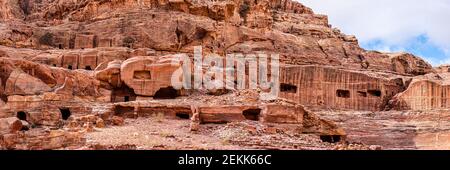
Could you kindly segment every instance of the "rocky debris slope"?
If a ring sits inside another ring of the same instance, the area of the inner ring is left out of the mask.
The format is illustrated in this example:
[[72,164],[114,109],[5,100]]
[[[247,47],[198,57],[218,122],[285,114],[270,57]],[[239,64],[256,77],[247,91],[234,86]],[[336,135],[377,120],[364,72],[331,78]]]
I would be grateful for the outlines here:
[[[154,149],[193,149],[197,148],[214,149],[256,148],[261,149],[380,149],[379,145],[387,149],[449,149],[447,142],[449,97],[448,80],[448,65],[435,68],[419,57],[405,53],[384,53],[364,50],[358,44],[356,37],[344,34],[329,24],[327,16],[315,14],[310,8],[290,0],[64,0],[0,0],[0,149],[56,149],[60,148],[101,149],[115,148]],[[169,76],[182,66],[177,58],[184,54],[192,57],[195,46],[202,46],[203,57],[215,53],[222,56],[233,53],[252,54],[279,54],[282,65],[280,83],[280,100],[267,101],[259,100],[262,89],[242,90],[215,89],[211,90],[177,90],[171,87]],[[170,146],[143,142],[141,132],[130,133],[134,127],[146,129],[137,123],[155,115],[158,121],[186,119],[182,121],[174,121],[176,125],[159,125],[150,127],[160,131],[165,126],[185,129],[189,132],[178,132],[154,138],[156,132],[142,132],[151,138],[174,144]],[[177,145],[196,132],[207,141],[192,140],[188,146]],[[212,146],[198,147],[204,142],[211,142]],[[123,141],[132,135],[138,140]],[[214,127],[211,123],[222,123]]]
[[0,76],[2,82],[1,86],[3,90],[0,95],[2,96],[4,101],[9,100],[5,97],[11,97],[17,95],[25,96],[30,95],[39,95],[45,93],[63,94],[70,96],[92,96],[97,97],[106,96],[109,86],[102,86],[99,81],[83,71],[71,71],[59,68],[51,67],[47,65],[40,64],[26,60],[20,59],[14,59],[2,57],[0,60],[0,67],[2,68]]
[[436,110],[418,111],[399,111],[377,112],[371,112],[339,111],[317,111],[316,113],[323,118],[334,122],[343,128],[347,133],[347,140],[358,143],[360,142],[369,145],[379,145],[383,147],[383,149],[390,149],[395,150],[402,149],[415,150],[413,149],[430,150],[448,150],[450,147],[450,128],[449,119],[450,114],[449,110],[444,110],[434,109]]
[[130,119],[126,120],[125,125],[100,130],[86,135],[87,145],[85,149],[118,149],[122,148],[131,149],[149,149],[154,150],[181,149],[196,150],[229,149],[233,150],[240,149],[276,149],[299,150],[322,150],[345,149],[357,149],[368,150],[380,148],[375,146],[371,146],[352,143],[332,143],[324,142],[314,134],[300,134],[297,129],[288,126],[292,125],[264,124],[251,121],[234,122],[223,125],[213,124],[202,125],[198,131],[194,133],[190,132],[189,121],[173,119],[166,119],[156,115],[146,118]]

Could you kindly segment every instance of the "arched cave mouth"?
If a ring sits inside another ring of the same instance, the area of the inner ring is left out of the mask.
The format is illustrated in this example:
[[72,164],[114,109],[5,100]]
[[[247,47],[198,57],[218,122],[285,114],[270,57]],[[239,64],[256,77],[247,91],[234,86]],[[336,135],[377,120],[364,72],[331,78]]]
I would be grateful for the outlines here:
[[259,121],[260,117],[261,109],[246,109],[248,110],[244,110],[243,113],[244,117],[248,120],[257,121]]
[[180,92],[172,87],[168,87],[166,88],[162,88],[157,91],[153,97],[155,99],[174,99],[180,96],[179,93]]
[[322,142],[335,143],[337,143],[341,141],[341,136],[339,135],[321,135],[320,138]]
[[61,116],[63,120],[69,120],[67,119],[71,116],[71,112],[69,108],[60,108],[59,111],[60,109]]
[[20,120],[26,121],[27,119],[27,113],[23,111],[19,111],[18,113],[17,111],[16,117]]

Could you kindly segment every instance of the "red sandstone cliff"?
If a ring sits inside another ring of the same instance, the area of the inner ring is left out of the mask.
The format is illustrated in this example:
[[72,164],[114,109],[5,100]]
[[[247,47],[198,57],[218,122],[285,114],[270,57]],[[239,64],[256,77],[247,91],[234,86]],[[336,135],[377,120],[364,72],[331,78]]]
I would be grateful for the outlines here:
[[[440,110],[449,108],[448,67],[435,68],[419,57],[405,53],[390,54],[364,50],[358,44],[356,37],[343,34],[328,23],[327,16],[315,14],[311,9],[291,0],[59,0],[0,0],[0,116],[3,120],[1,145],[7,148],[60,148],[63,144],[47,146],[30,142],[36,137],[26,132],[18,132],[19,122],[8,118],[15,116],[21,119],[23,124],[39,125],[92,131],[94,125],[100,128],[109,125],[122,125],[126,117],[136,118],[163,113],[170,117],[192,117],[191,130],[197,129],[200,123],[218,123],[251,120],[266,123],[282,124],[278,129],[266,130],[262,133],[275,133],[289,129],[295,133],[313,133],[325,142],[337,142],[347,135],[349,141],[380,145],[389,148],[449,148],[446,142],[429,140],[427,136],[436,135],[445,140],[449,133],[446,123],[432,123],[433,127],[426,126],[430,119],[439,122],[448,120],[448,113]],[[283,66],[281,70],[280,101],[259,101],[253,92],[239,91],[205,91],[188,92],[171,90],[167,77],[173,70],[174,66],[166,63],[174,54],[185,53],[192,56],[194,46],[203,46],[204,54],[255,53],[263,52],[279,54]],[[57,138],[73,145],[81,142],[79,135],[62,131],[40,132],[43,142]],[[414,114],[402,114],[394,110],[405,110]],[[251,133],[257,134],[257,127],[250,126]],[[276,147],[293,144],[286,140]],[[431,114],[415,112],[418,110],[429,110]],[[163,99],[184,96],[173,100],[161,100],[161,93]],[[376,115],[360,114],[369,111]],[[198,108],[190,110],[198,102]],[[321,113],[319,118],[314,112]],[[432,142],[441,144],[436,147]],[[238,139],[242,142],[249,139]]]

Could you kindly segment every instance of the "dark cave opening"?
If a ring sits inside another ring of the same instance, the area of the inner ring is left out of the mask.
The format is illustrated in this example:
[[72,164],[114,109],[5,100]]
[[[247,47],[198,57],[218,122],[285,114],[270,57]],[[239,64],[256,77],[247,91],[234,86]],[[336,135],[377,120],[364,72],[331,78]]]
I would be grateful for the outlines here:
[[162,88],[157,91],[153,97],[155,99],[176,99],[174,98],[179,97],[179,94],[177,90],[172,87],[168,87],[166,88]]
[[379,97],[382,96],[382,92],[379,90],[368,90],[368,93],[373,96]]
[[244,117],[248,120],[257,121],[259,121],[261,109],[246,109],[248,110],[244,110],[243,113]]
[[336,92],[336,96],[342,98],[350,98],[350,91],[348,90],[337,90]]
[[280,91],[283,92],[293,93],[297,93],[297,88],[298,90],[297,86],[294,85],[281,83],[280,86]]
[[335,143],[337,143],[341,141],[341,136],[339,135],[321,135],[320,138],[322,142]]
[[17,113],[16,117],[20,120],[22,120],[26,121],[27,120],[27,116],[26,112],[22,111],[21,111],[17,112]]
[[177,114],[176,112],[176,117],[180,118],[181,119],[190,119],[190,114],[188,113],[182,112],[178,112]]
[[61,108],[59,109],[63,120],[67,120],[71,115],[71,112],[69,108]]

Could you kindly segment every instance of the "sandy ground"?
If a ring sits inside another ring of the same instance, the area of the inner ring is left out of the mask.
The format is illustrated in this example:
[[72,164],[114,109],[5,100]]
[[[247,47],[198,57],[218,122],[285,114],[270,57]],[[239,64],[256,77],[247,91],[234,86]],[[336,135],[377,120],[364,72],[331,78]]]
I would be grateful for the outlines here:
[[130,119],[126,119],[124,126],[109,126],[106,128],[98,129],[94,132],[86,134],[87,145],[97,149],[122,149],[165,150],[185,149],[190,150],[211,150],[218,149],[222,150],[251,149],[293,149],[297,150],[308,149],[332,149],[337,145],[322,142],[318,136],[298,133],[294,127],[290,127],[275,125],[268,125],[257,122],[250,121],[222,124],[213,124],[201,125],[199,132],[191,132],[189,128],[190,120],[174,119],[169,119],[153,116],[153,117]]

